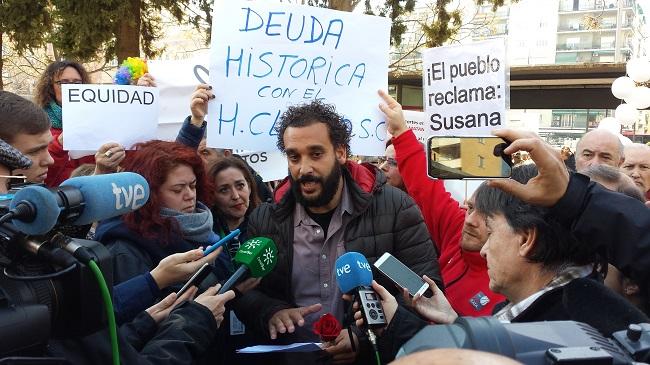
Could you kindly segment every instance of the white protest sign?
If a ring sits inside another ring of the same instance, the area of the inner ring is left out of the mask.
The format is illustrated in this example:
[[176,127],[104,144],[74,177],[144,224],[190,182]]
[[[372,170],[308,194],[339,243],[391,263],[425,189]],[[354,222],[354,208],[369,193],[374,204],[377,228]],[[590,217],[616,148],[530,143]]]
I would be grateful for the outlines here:
[[262,177],[265,182],[284,179],[288,174],[288,164],[285,155],[279,151],[275,150],[270,152],[253,152],[233,151],[238,154]]
[[155,78],[159,94],[160,113],[158,122],[157,139],[174,141],[186,117],[190,115],[190,106],[191,96],[198,84],[209,82],[207,67],[208,63],[208,57],[206,53],[205,57],[197,57],[193,59],[181,60],[151,60],[147,61],[149,73]]
[[505,127],[507,104],[509,97],[505,43],[504,39],[494,39],[461,46],[447,46],[428,49],[423,52],[423,93],[428,132],[432,135],[466,136],[489,135],[491,130]]
[[217,1],[214,10],[210,64],[210,83],[215,86],[215,99],[209,103],[208,146],[254,150],[274,150],[277,139],[274,127],[287,106],[321,99],[326,103],[335,105],[337,110],[352,125],[353,135],[351,143],[352,153],[364,155],[382,155],[386,133],[384,117],[378,107],[381,100],[376,92],[380,89],[386,90],[389,55],[390,21],[386,18],[331,10],[318,7],[243,1]]
[[420,111],[404,110],[403,112],[407,127],[411,129],[415,135],[419,142],[425,144],[428,136],[431,135],[430,130],[426,124],[425,113]]
[[[148,61],[149,72],[156,80],[157,87],[160,93],[160,110],[158,130],[158,138],[171,141],[175,140],[182,123],[190,113],[190,100],[192,94],[199,83],[209,83],[208,59],[207,54],[205,58],[197,58],[186,60],[152,60]],[[281,179],[287,176],[287,162],[285,157],[274,145],[271,151],[265,152],[253,152],[241,150],[233,151],[242,157],[256,171],[260,174],[264,181],[269,181]],[[206,120],[210,121],[210,116],[206,116]]]
[[208,57],[183,60],[149,60],[147,63],[149,72],[155,79],[160,95],[160,111],[159,124],[178,123],[183,122],[186,117],[190,115],[190,106],[191,96],[195,90],[198,84],[210,82],[207,68],[208,62]]
[[81,85],[63,84],[62,89],[62,119],[64,130],[64,149],[69,150],[96,150],[106,142],[118,142],[126,148],[132,147],[135,143],[155,139],[159,112],[158,98],[159,94],[157,88],[122,85],[107,85],[87,84]]

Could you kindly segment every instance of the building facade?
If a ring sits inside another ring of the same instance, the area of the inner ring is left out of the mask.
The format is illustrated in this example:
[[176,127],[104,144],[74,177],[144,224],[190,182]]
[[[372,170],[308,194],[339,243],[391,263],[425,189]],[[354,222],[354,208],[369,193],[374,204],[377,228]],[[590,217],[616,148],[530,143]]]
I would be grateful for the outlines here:
[[[641,0],[521,0],[493,11],[491,5],[473,6],[473,1],[466,2],[462,20],[468,25],[454,41],[459,44],[501,37],[506,39],[509,66],[564,65],[573,65],[601,63],[624,63],[631,57],[643,57],[647,55],[645,34],[647,30],[646,20]],[[574,149],[577,141],[585,132],[596,127],[601,119],[613,115],[613,109],[596,109],[510,110],[508,120],[514,124],[526,119],[528,126],[556,146],[568,146]],[[406,109],[422,109],[422,89],[417,85],[400,85],[401,100]],[[647,123],[648,117],[644,112],[636,125],[624,126],[622,133],[639,142],[646,142],[650,137],[646,135],[649,129]],[[414,27],[407,36],[406,43],[412,45],[418,34],[418,27]],[[424,20],[429,9],[425,7],[417,9],[414,16]],[[421,72],[421,64],[412,70]],[[400,56],[399,50],[395,56],[397,60]],[[415,64],[414,59],[410,59],[409,64]],[[402,48],[407,49],[408,45],[403,44]]]

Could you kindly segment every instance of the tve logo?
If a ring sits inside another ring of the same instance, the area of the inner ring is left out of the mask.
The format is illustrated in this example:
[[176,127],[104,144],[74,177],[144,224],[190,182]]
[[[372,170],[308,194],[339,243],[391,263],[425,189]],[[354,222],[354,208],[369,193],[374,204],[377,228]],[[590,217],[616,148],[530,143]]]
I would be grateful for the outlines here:
[[350,264],[345,264],[344,266],[337,268],[336,269],[336,273],[338,277],[339,277],[345,274],[350,274],[351,272],[351,268]]
[[359,268],[360,269],[365,269],[370,272],[372,271],[370,265],[367,261],[363,261],[363,262],[357,260],[357,265]]
[[116,183],[112,183],[112,191],[115,196],[115,209],[120,210],[124,208],[129,208],[135,210],[143,206],[146,201],[145,196],[145,189],[143,185],[139,184],[134,185],[130,185],[127,187],[118,187]]

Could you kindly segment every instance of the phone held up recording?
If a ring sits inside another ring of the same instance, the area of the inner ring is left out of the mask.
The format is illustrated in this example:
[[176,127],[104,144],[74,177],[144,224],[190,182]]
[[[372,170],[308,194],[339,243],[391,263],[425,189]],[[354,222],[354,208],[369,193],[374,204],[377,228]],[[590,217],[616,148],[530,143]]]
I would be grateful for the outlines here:
[[427,160],[427,172],[429,177],[439,179],[470,179],[503,178],[510,177],[513,165],[517,162],[514,155],[505,155],[504,150],[510,144],[501,138],[492,136],[480,137],[458,136],[433,136],[428,138],[426,150]]

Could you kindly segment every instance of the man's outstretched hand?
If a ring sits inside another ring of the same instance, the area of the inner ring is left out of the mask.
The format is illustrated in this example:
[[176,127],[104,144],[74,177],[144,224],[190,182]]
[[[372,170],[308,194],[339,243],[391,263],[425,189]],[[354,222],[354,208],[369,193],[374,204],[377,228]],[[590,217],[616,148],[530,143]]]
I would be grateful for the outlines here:
[[569,173],[558,151],[532,132],[507,129],[501,129],[492,133],[512,143],[504,151],[508,156],[518,151],[527,151],[538,168],[538,175],[530,180],[524,185],[512,179],[497,179],[488,181],[489,186],[498,188],[528,203],[541,206],[550,207],[556,204],[564,195],[567,189],[569,181]]

